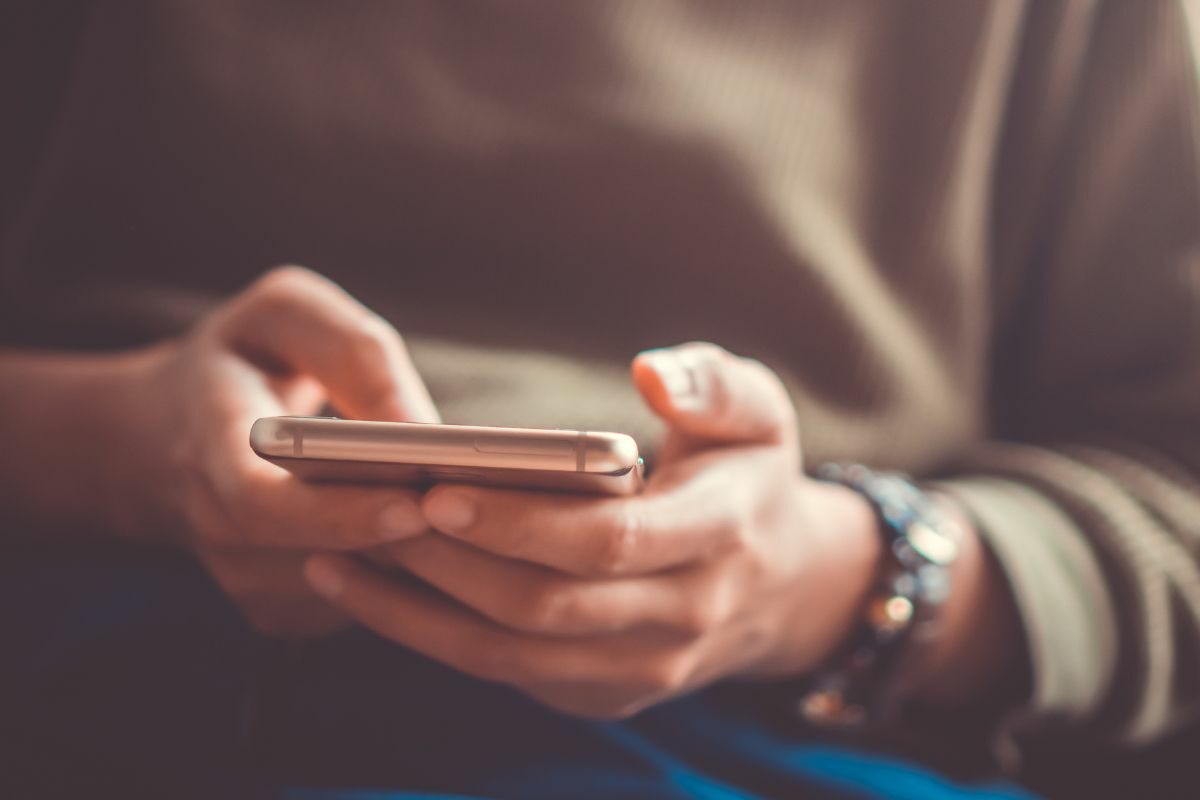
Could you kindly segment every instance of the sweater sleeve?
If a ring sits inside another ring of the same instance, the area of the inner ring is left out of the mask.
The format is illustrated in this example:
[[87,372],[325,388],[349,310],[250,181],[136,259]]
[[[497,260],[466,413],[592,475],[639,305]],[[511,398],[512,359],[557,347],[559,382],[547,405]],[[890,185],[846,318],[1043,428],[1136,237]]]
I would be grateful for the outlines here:
[[1001,219],[1006,205],[1038,209],[1025,242],[997,246],[1020,259],[999,260],[997,282],[1017,287],[1009,298],[997,293],[992,399],[995,439],[966,454],[944,486],[964,503],[1008,578],[1027,636],[1033,683],[1027,706],[1015,719],[1029,741],[1050,741],[1050,733],[1070,728],[1074,738],[1138,744],[1160,736],[1197,715],[1200,704],[1200,192],[1197,69],[1181,2],[1098,3],[1052,168],[1038,193],[996,195]]

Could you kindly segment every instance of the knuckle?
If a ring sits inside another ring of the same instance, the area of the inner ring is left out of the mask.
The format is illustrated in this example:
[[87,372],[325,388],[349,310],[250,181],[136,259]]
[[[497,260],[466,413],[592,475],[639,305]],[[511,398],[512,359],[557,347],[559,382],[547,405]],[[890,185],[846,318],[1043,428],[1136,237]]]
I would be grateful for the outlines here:
[[385,361],[391,357],[393,350],[392,344],[387,334],[374,324],[368,324],[360,327],[353,341],[352,347],[354,355],[365,363],[377,364]]
[[533,632],[557,632],[566,630],[572,627],[575,604],[574,599],[568,592],[557,586],[540,586],[528,592],[522,611],[519,614],[521,627]]
[[785,432],[794,430],[796,423],[796,413],[791,395],[783,381],[773,369],[757,359],[742,358],[763,395],[769,398],[769,406],[774,412],[775,418],[773,422],[775,427]]
[[726,622],[730,614],[730,606],[726,593],[716,588],[712,588],[698,593],[687,602],[675,624],[676,629],[690,638],[699,638],[709,633]]
[[374,368],[382,364],[394,363],[398,360],[407,358],[407,350],[400,335],[390,323],[374,313],[366,313],[359,324],[351,345],[352,353],[355,359]]
[[683,347],[696,357],[702,359],[711,359],[715,361],[731,357],[730,353],[722,347],[709,341],[698,340],[686,343]]
[[320,287],[326,280],[306,268],[295,266],[275,267],[262,275],[232,301],[219,315],[214,329],[221,335],[234,331],[249,324],[276,316],[312,297],[313,287]]
[[736,497],[730,497],[729,503],[721,518],[711,521],[705,531],[705,542],[702,553],[703,560],[711,564],[744,553],[751,545],[750,524],[740,509]]
[[774,370],[758,359],[750,358],[742,358],[748,369],[755,374],[763,386],[781,401],[786,401],[790,407],[790,397],[780,377]]
[[361,323],[361,328],[365,336],[376,341],[380,347],[384,348],[394,353],[407,354],[407,349],[402,337],[395,327],[386,319],[378,314],[369,310],[364,313]]
[[246,293],[246,301],[257,316],[284,313],[293,309],[319,306],[340,305],[349,299],[342,288],[323,276],[309,269],[298,266],[283,266],[271,270],[256,281]]
[[671,654],[647,663],[636,684],[651,695],[658,696],[675,694],[686,687],[692,672],[691,659],[679,654]]
[[209,481],[205,473],[199,472],[192,476],[180,502],[182,515],[190,533],[199,542],[210,547],[231,549],[246,545],[246,531],[255,529],[252,524],[248,524],[246,511],[235,495],[231,497],[229,490],[222,492]]
[[279,276],[273,271],[260,279],[240,300],[237,310],[233,317],[235,324],[244,324],[250,319],[249,314],[260,320],[277,318],[295,308],[303,306],[311,302],[311,294],[308,289],[307,281],[294,277],[290,274]]
[[756,511],[751,501],[747,499],[736,506],[733,517],[726,525],[725,539],[734,551],[739,552],[746,550],[751,546],[752,533],[756,526],[757,518]]
[[631,571],[635,563],[637,550],[643,537],[644,525],[639,512],[628,508],[623,508],[614,514],[607,527],[605,534],[601,537],[597,562],[598,571],[608,575],[621,575]]
[[672,626],[675,630],[689,638],[699,638],[708,632],[713,626],[713,622],[709,612],[706,607],[693,603],[678,614]]
[[251,290],[262,296],[272,296],[280,294],[288,295],[319,283],[323,280],[313,271],[301,266],[288,264],[274,267],[257,280]]
[[722,518],[715,522],[715,546],[718,554],[740,553],[749,548],[757,522],[757,500],[753,491],[732,492]]
[[775,372],[765,365],[757,362],[763,374],[763,381],[764,391],[772,397],[773,406],[777,411],[778,416],[777,425],[784,427],[791,428],[796,425],[796,412],[791,395],[783,382]]
[[763,379],[772,381],[777,380],[775,373],[759,359],[749,356],[737,356],[736,359],[749,371],[754,373],[758,377]]

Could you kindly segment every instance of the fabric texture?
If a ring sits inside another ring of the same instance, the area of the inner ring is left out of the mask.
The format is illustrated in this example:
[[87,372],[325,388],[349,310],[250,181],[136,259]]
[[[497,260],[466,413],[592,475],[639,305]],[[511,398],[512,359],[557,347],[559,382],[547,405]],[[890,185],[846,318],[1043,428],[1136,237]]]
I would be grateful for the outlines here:
[[440,3],[309,5],[175,0],[98,5],[92,10],[69,84],[19,215],[5,221],[3,293],[11,338],[41,344],[125,343],[169,332],[162,308],[201,309],[276,262],[299,261],[331,276],[397,323],[449,421],[630,430],[652,452],[657,432],[623,376],[629,355],[646,347],[704,338],[766,361],[787,379],[800,417],[807,462],[852,459],[937,480],[966,504],[1006,572],[1027,633],[1033,682],[1028,704],[1008,722],[1032,746],[1053,750],[1065,730],[1103,742],[1143,743],[1191,720],[1200,706],[1200,486],[1200,186],[1197,73],[1180,2],[843,2],[516,4],[484,9]]

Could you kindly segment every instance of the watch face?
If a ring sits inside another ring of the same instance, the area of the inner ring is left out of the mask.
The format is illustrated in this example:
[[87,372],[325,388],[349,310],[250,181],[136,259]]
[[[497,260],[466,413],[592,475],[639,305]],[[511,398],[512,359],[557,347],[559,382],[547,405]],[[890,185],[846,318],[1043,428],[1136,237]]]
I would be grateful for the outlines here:
[[928,561],[939,566],[945,566],[953,562],[958,553],[958,544],[952,538],[921,521],[914,521],[909,524],[905,532],[909,544],[915,551]]

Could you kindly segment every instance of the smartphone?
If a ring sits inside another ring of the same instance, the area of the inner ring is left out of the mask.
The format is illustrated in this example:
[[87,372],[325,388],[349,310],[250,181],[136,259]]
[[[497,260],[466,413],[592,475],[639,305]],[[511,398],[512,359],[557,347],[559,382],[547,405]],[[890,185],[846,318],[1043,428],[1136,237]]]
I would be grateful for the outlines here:
[[644,469],[634,438],[619,433],[363,421],[323,417],[271,417],[258,419],[250,430],[250,445],[257,455],[309,481],[426,485],[446,481],[557,491],[622,495],[634,494],[641,489]]

